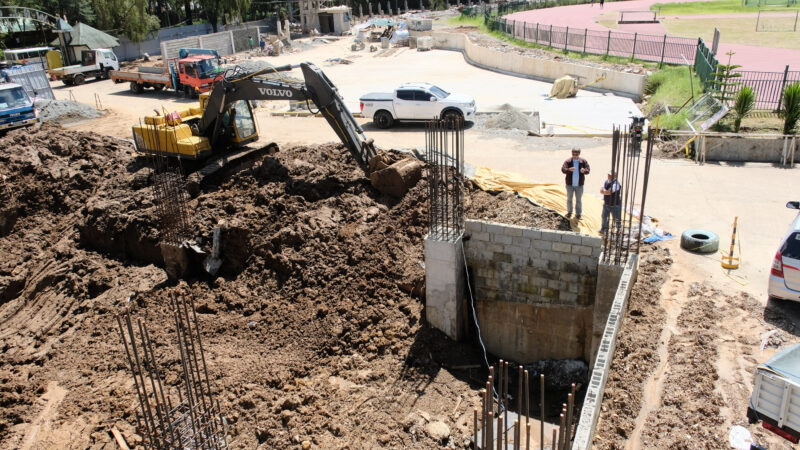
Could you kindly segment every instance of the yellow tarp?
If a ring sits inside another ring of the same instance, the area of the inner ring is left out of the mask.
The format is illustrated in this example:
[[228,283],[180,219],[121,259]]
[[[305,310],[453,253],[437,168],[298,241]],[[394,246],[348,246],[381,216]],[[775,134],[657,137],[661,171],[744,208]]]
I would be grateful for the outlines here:
[[[514,192],[538,205],[554,211],[563,216],[567,214],[566,205],[566,185],[533,183],[518,173],[499,171],[483,167],[476,167],[475,174],[472,179],[481,189],[489,191],[503,191]],[[599,193],[600,185],[594,186],[587,184],[584,188],[584,194],[582,198],[582,217],[579,222],[574,216],[570,219],[572,230],[586,235],[599,236],[598,230],[601,228],[602,200],[594,196],[589,192],[593,189]]]

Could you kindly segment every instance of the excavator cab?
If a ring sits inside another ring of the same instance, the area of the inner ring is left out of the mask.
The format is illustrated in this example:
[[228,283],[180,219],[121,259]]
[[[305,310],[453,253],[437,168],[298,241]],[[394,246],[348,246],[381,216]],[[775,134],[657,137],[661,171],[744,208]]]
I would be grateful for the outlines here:
[[253,110],[249,101],[245,100],[238,100],[227,108],[227,110],[222,114],[220,127],[224,128],[225,137],[219,140],[232,147],[241,147],[251,142],[258,140],[258,133]]

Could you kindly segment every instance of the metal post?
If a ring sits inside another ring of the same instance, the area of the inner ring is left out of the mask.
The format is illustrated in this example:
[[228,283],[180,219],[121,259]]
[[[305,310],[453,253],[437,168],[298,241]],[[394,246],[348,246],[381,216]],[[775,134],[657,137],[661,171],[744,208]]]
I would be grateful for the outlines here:
[[585,28],[584,39],[583,46],[583,50],[582,54],[584,54],[586,53],[586,49],[588,36],[588,28]]
[[565,35],[564,51],[566,52],[567,51],[568,43],[569,32],[569,28],[567,25]]
[[783,91],[784,91],[787,80],[789,68],[789,65],[786,65],[785,68],[781,85],[781,87],[778,93],[779,98],[778,100],[778,104],[777,111],[780,111],[782,103],[783,95]]
[[631,59],[634,59],[635,57],[636,45],[637,41],[638,33],[635,32],[634,35],[633,49],[632,50]]
[[659,68],[661,68],[663,65],[665,54],[665,50],[667,38],[667,36],[665,33],[662,46],[662,50],[661,59],[659,64]]
[[536,27],[536,29],[534,42],[538,44],[538,36],[539,36],[538,32],[539,28],[539,24],[537,22]]
[[609,54],[610,49],[611,31],[609,30],[608,34],[607,47],[606,56],[610,55]]
[[551,47],[552,47],[552,32],[553,26],[551,23],[550,27],[549,38],[548,46]]

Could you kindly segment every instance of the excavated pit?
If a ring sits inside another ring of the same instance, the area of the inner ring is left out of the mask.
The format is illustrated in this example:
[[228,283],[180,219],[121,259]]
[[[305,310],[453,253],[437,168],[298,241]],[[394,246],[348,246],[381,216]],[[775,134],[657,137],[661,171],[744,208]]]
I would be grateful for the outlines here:
[[[286,148],[257,158],[202,187],[187,203],[197,244],[208,252],[214,227],[224,220],[221,269],[217,277],[198,275],[178,284],[166,280],[158,245],[161,237],[152,197],[152,173],[146,160],[136,157],[129,142],[45,124],[0,137],[0,201],[3,219],[0,228],[0,314],[0,406],[0,447],[17,448],[31,434],[49,445],[115,449],[110,430],[115,426],[133,446],[143,441],[135,432],[136,398],[114,317],[127,306],[148,323],[167,386],[178,384],[180,372],[167,298],[179,288],[194,295],[212,383],[230,425],[234,448],[291,448],[306,440],[323,449],[343,446],[425,448],[440,446],[467,447],[471,431],[472,412],[484,374],[452,366],[480,366],[482,357],[471,343],[454,343],[424,323],[423,239],[427,229],[427,182],[425,177],[400,200],[377,193],[343,147],[336,145]],[[493,195],[467,186],[466,216],[555,229],[568,229],[568,224],[556,214],[509,194]],[[448,426],[448,437],[431,438],[425,425],[439,420]],[[66,391],[58,401],[52,392]]]

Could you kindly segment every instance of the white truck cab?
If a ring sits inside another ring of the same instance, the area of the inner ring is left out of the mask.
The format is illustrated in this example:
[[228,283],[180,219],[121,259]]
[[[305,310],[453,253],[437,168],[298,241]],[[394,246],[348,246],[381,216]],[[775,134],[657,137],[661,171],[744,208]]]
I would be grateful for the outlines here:
[[360,97],[360,108],[364,117],[371,118],[377,127],[385,129],[392,127],[396,121],[428,121],[436,117],[448,120],[473,121],[476,111],[475,101],[472,97],[462,94],[450,93],[430,83],[405,83],[399,87],[392,93],[370,93]]
[[119,62],[114,52],[110,49],[94,49],[92,50],[83,50],[81,54],[81,64],[52,69],[49,71],[52,75],[61,80],[67,85],[79,85],[84,83],[87,78],[94,77],[99,80],[110,78],[110,72],[113,70],[119,70]]

